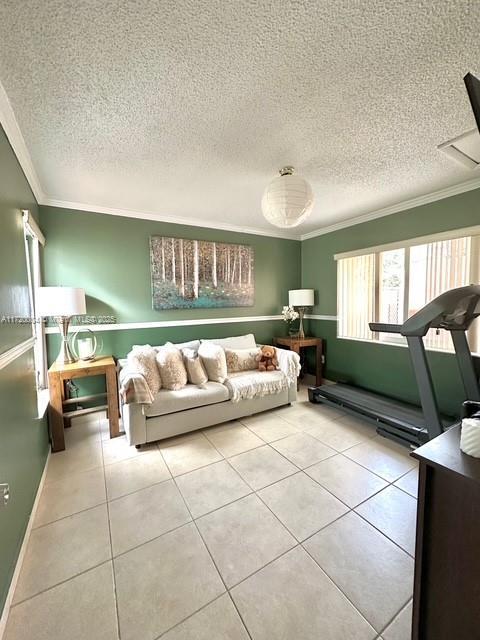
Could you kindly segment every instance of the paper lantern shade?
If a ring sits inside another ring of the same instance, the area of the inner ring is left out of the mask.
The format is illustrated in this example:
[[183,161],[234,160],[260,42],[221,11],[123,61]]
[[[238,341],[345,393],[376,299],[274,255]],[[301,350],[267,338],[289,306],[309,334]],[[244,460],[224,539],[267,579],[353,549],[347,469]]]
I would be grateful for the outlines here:
[[308,182],[298,175],[293,175],[293,169],[288,167],[280,171],[281,175],[273,180],[267,187],[263,195],[262,202],[262,211],[266,220],[277,227],[286,228],[294,227],[302,223],[310,214],[313,208],[314,202],[314,197],[313,192]]

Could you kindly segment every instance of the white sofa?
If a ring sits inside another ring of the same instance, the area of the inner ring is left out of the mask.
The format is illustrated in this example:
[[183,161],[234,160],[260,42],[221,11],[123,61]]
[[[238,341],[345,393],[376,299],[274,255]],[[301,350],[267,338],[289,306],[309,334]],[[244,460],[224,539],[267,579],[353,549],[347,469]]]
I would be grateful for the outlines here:
[[[121,413],[125,432],[129,444],[137,446],[239,418],[291,403],[296,400],[297,388],[296,380],[299,370],[299,356],[291,351],[283,351],[279,354],[280,362],[278,371],[272,372],[253,373],[264,381],[281,379],[284,386],[282,390],[257,397],[232,401],[232,388],[242,376],[252,375],[251,371],[233,374],[224,384],[210,381],[200,387],[189,383],[180,390],[174,391],[163,389],[159,391],[151,404],[121,403]],[[209,341],[233,349],[250,348],[256,344],[253,334],[248,335]],[[193,341],[176,346],[182,347],[187,345],[197,349],[201,341]],[[126,365],[126,360],[119,360],[119,370]]]

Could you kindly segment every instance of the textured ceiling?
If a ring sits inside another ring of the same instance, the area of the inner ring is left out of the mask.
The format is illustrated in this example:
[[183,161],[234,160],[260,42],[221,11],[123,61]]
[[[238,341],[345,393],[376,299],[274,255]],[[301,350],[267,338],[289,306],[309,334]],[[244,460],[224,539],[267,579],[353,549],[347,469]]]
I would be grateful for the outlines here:
[[480,70],[480,3],[476,0],[371,0],[323,0],[290,2],[283,0],[131,1],[93,0],[2,0],[0,7],[0,80],[6,90],[46,198],[95,206],[155,212],[160,216],[172,216],[274,230],[262,217],[260,205],[263,190],[282,165],[291,164],[311,182],[317,199],[313,214],[297,231],[303,233],[477,177],[436,150],[438,144],[475,126],[461,77],[467,70]]

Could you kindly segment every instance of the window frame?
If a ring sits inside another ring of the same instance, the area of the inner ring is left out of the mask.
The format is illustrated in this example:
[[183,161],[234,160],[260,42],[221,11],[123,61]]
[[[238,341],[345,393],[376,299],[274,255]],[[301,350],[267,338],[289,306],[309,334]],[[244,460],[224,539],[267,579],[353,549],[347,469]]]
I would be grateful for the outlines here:
[[[349,258],[375,254],[374,286],[375,294],[374,316],[378,322],[381,281],[380,256],[384,252],[396,249],[401,249],[405,251],[404,262],[403,305],[403,318],[408,317],[410,286],[410,249],[415,246],[470,237],[469,276],[469,282],[478,282],[480,274],[480,225],[464,228],[404,240],[333,255],[337,265],[337,339],[358,341],[372,344],[407,347],[406,340],[402,337],[390,336],[388,340],[381,340],[378,333],[372,333],[372,338],[361,338],[339,335],[340,323],[340,310],[338,296],[338,278],[341,260]],[[467,333],[469,344],[475,347],[470,349],[474,355],[480,355],[480,333],[475,321]],[[425,348],[430,351],[445,353],[454,353],[453,345],[448,349],[443,349],[425,344]]]
[[45,239],[35,220],[28,210],[23,210],[24,243],[30,304],[32,319],[31,325],[34,342],[35,379],[40,414],[45,403],[45,397],[48,391],[47,355],[45,329],[43,319],[36,316],[35,307],[35,290],[42,285],[40,247],[45,245]]

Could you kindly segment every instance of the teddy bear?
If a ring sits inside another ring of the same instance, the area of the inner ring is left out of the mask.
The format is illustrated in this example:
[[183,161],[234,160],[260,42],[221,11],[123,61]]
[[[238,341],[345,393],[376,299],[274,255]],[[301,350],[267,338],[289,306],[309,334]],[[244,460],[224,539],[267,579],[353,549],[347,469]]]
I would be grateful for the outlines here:
[[278,365],[278,360],[276,356],[276,351],[275,347],[267,345],[263,345],[260,352],[255,359],[258,363],[258,371],[273,371],[277,369]]

